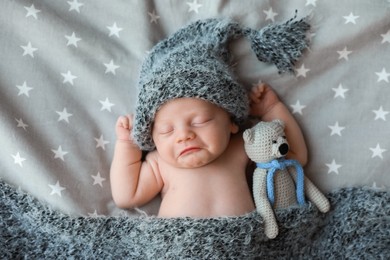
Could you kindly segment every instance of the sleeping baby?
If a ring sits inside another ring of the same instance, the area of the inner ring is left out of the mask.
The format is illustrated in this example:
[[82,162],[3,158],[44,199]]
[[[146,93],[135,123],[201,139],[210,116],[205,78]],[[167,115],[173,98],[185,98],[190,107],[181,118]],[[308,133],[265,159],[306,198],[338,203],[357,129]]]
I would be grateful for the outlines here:
[[[139,83],[139,92],[134,116],[122,116],[117,120],[116,129],[117,140],[110,174],[113,199],[117,206],[123,208],[132,208],[144,205],[160,193],[162,198],[158,217],[186,217],[203,218],[223,216],[239,216],[250,212],[255,209],[246,177],[245,170],[250,161],[245,152],[242,136],[241,127],[250,114],[266,121],[278,118],[286,123],[286,135],[290,142],[291,150],[287,157],[298,160],[303,166],[307,159],[307,150],[301,130],[293,117],[271,88],[262,83],[254,87],[249,95],[242,86],[238,84],[230,72],[228,46],[230,41],[243,35],[251,39],[252,43],[256,40],[248,29],[243,30],[235,23],[225,20],[210,19],[196,22],[182,29],[166,40],[161,42],[154,47],[142,66]],[[279,60],[274,61],[280,71],[289,69],[293,61],[283,62]],[[252,45],[256,53],[264,50]],[[290,22],[278,27],[294,26]],[[149,151],[143,159],[142,151]],[[305,44],[296,48],[301,51]],[[295,40],[291,43],[295,45],[300,41]],[[276,36],[282,28],[277,28]],[[270,53],[273,58],[278,56]],[[267,31],[258,34],[264,35]],[[272,48],[273,53],[277,48]]]

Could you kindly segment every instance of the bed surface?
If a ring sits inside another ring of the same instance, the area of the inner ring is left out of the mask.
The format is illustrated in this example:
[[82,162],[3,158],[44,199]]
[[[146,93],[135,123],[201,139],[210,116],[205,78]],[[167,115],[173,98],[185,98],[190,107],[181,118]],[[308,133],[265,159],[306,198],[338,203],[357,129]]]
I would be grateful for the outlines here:
[[[235,69],[241,83],[248,88],[260,81],[270,84],[293,113],[303,129],[310,152],[310,162],[305,169],[305,174],[325,192],[344,187],[368,186],[377,189],[390,189],[390,177],[387,173],[390,160],[390,1],[319,1],[314,0],[272,1],[251,1],[244,5],[239,1],[211,1],[199,0],[177,1],[95,1],[81,0],[59,1],[17,1],[0,2],[0,105],[1,109],[0,140],[0,178],[69,213],[91,216],[119,214],[112,201],[109,182],[109,169],[115,142],[114,124],[118,116],[133,112],[137,90],[138,71],[145,55],[156,43],[192,21],[213,17],[230,17],[247,27],[260,28],[271,23],[280,23],[294,16],[296,9],[299,17],[310,15],[312,23],[311,47],[296,66],[295,74],[279,75],[275,66],[258,62],[246,41],[238,41],[232,47],[236,63]],[[142,209],[148,213],[154,213],[160,201],[156,200]],[[127,214],[140,214],[134,209]]]

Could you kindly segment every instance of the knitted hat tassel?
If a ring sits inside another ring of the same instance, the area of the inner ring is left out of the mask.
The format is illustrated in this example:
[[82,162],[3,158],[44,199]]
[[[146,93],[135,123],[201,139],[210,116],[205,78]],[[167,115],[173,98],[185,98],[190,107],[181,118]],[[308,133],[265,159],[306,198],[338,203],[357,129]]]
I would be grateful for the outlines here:
[[282,73],[288,71],[293,72],[294,63],[301,57],[303,51],[307,46],[306,33],[310,28],[306,17],[296,21],[296,15],[294,17],[283,24],[277,25],[269,25],[258,31],[247,27],[244,31],[244,35],[251,41],[251,46],[259,61],[271,63],[275,64],[281,74]]

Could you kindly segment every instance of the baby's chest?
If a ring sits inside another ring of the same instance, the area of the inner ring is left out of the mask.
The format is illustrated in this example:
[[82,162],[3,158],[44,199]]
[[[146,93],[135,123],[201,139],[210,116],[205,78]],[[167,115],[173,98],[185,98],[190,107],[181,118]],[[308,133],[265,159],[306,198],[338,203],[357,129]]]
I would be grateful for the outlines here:
[[171,188],[177,189],[181,188],[185,189],[194,188],[200,188],[205,191],[208,188],[217,188],[220,186],[233,184],[245,177],[245,172],[238,167],[230,166],[222,167],[212,167],[208,168],[172,171],[168,173],[163,175],[164,183]]

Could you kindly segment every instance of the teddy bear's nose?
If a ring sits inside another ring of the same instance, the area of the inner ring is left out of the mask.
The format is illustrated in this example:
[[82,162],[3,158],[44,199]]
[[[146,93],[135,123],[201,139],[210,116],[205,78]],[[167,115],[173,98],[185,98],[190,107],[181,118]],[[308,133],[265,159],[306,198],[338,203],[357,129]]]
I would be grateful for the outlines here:
[[284,143],[283,144],[279,146],[279,151],[281,155],[286,155],[289,149],[289,148],[288,144]]

